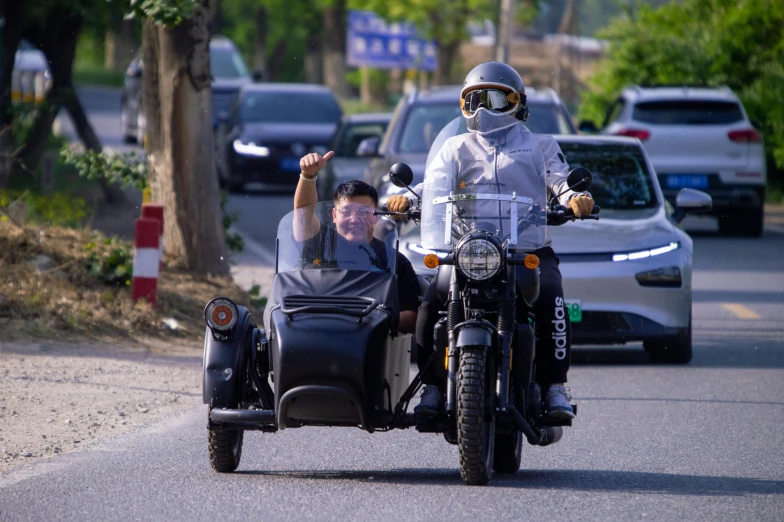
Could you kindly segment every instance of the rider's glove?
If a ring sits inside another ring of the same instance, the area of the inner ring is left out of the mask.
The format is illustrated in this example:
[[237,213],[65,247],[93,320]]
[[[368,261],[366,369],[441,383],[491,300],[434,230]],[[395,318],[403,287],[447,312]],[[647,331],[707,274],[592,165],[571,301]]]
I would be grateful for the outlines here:
[[594,207],[594,201],[590,196],[578,194],[572,197],[569,201],[569,206],[578,218],[590,215]]
[[400,195],[396,195],[390,197],[387,202],[387,207],[389,211],[394,212],[406,212],[411,205],[410,200],[406,196]]

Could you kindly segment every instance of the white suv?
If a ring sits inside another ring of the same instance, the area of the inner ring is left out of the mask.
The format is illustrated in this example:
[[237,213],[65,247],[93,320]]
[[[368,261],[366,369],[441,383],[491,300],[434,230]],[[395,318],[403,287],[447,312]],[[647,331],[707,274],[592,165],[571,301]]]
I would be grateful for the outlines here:
[[[642,142],[654,166],[665,196],[671,204],[681,188],[700,189],[713,197],[713,212],[718,218],[720,232],[758,237],[762,234],[766,179],[765,154],[761,134],[748,118],[738,97],[728,88],[682,87],[634,87],[624,90],[608,110],[600,133],[636,137]],[[581,123],[580,130],[595,130],[590,123]]]

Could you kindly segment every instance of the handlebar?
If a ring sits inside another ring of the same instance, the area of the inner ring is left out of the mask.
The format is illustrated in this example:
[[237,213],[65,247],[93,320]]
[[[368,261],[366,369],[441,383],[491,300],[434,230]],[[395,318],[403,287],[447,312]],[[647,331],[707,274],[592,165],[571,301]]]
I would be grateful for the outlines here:
[[577,219],[584,220],[586,219],[599,220],[598,214],[600,213],[601,209],[598,205],[594,205],[593,209],[590,215],[579,217],[575,216],[574,211],[570,208],[566,208],[561,205],[556,205],[553,210],[548,211],[547,216],[547,223],[551,226],[559,226],[569,221],[573,221]]

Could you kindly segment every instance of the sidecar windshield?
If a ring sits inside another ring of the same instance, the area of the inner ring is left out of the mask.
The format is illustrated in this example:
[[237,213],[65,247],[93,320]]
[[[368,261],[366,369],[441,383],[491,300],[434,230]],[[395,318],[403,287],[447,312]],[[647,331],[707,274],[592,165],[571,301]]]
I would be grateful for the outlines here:
[[279,222],[277,236],[277,272],[284,272],[304,270],[335,269],[356,270],[370,272],[396,273],[397,230],[393,220],[372,214],[374,209],[364,205],[344,202],[337,207],[330,201],[294,210],[285,215]]
[[[497,234],[511,249],[529,251],[543,247],[547,239],[546,226],[547,190],[543,169],[533,168],[516,170],[511,156],[515,151],[498,156],[492,147],[484,147],[477,142],[478,136],[467,132],[458,118],[445,127],[437,137],[429,154],[422,191],[421,239],[424,248],[442,251],[451,251],[459,238],[472,230],[485,230]],[[500,168],[502,179],[497,175]],[[485,135],[492,140],[493,135]]]

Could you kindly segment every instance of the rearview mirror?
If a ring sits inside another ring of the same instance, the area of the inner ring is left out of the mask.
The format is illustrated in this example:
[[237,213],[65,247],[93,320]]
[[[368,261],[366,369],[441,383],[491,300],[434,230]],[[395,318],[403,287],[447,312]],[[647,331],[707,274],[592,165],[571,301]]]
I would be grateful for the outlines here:
[[567,177],[567,184],[570,190],[580,192],[587,190],[592,185],[592,175],[590,171],[583,167],[579,167],[572,170]]
[[357,147],[356,152],[356,157],[368,157],[370,158],[378,156],[378,151],[381,139],[378,137],[370,137],[361,141]]
[[677,222],[681,222],[687,214],[694,213],[698,213],[708,211],[712,208],[712,197],[707,193],[697,190],[688,188],[684,188],[679,191],[676,197],[675,204],[675,210],[673,217]]
[[409,187],[413,180],[413,173],[410,167],[404,163],[396,163],[391,168],[389,174],[390,179],[394,185],[403,188]]
[[580,132],[588,134],[594,134],[599,132],[599,130],[593,121],[587,120],[582,120],[579,124],[578,129]]

